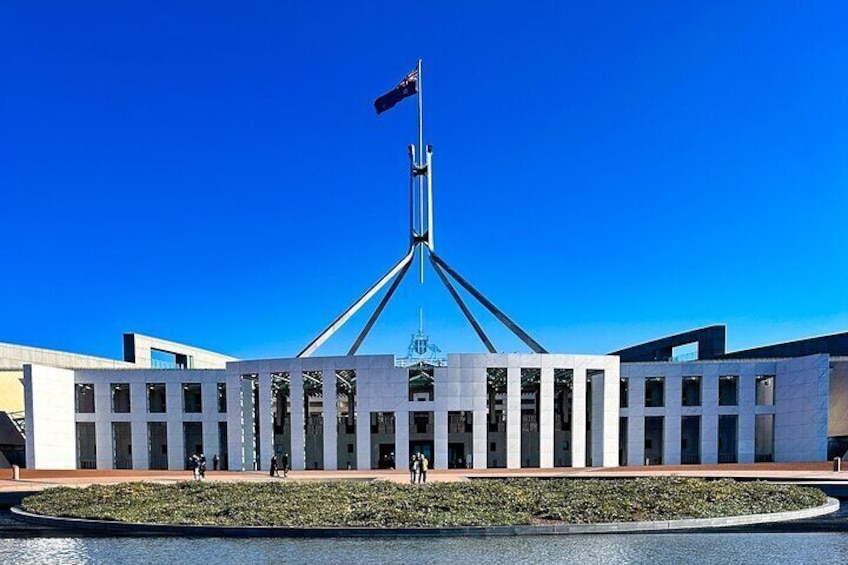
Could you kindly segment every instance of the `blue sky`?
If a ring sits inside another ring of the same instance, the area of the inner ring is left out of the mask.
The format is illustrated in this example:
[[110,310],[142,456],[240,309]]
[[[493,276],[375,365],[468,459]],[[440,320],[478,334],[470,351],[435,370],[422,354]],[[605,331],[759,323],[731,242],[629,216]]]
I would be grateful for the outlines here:
[[[406,252],[406,144],[416,139],[416,103],[409,99],[378,118],[371,104],[423,58],[426,138],[434,147],[437,247],[443,257],[552,352],[598,353],[710,323],[728,323],[731,349],[848,330],[848,254],[845,233],[848,175],[848,5],[842,2],[773,2],[323,2],[5,3],[0,21],[0,188],[3,210],[0,226],[0,340],[114,357],[120,355],[120,333],[131,330],[245,357],[292,356]],[[361,351],[403,353],[423,307],[427,332],[444,351],[483,350],[431,270],[423,287],[410,275]],[[365,312],[318,353],[343,353],[368,316]],[[477,308],[499,351],[526,350]]]

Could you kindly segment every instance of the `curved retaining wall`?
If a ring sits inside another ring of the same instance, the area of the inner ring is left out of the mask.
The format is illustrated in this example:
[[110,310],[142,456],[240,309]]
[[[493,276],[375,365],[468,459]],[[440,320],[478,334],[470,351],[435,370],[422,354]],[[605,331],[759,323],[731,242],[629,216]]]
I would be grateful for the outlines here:
[[351,537],[396,536],[413,537],[449,536],[503,536],[666,532],[710,528],[733,527],[788,521],[817,517],[837,511],[841,505],[835,498],[828,498],[826,503],[821,506],[797,511],[703,519],[691,519],[645,522],[631,522],[592,524],[523,525],[511,526],[428,528],[308,528],[256,526],[250,527],[155,524],[134,523],[45,516],[27,512],[18,507],[11,508],[13,517],[20,521],[70,531],[107,535],[210,537]]

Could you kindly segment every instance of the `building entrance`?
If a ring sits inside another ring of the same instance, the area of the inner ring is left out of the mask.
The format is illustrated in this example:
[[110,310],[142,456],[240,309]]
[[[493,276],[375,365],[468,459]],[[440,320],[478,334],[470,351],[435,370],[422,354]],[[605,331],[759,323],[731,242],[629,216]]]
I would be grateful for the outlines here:
[[433,455],[434,451],[434,441],[411,441],[409,447],[410,456],[420,453],[424,455],[429,460],[429,469],[435,468]]
[[393,469],[396,467],[395,458],[395,443],[387,444],[379,444],[379,453],[378,468],[383,469]]
[[459,468],[467,468],[467,462],[464,443],[449,443],[448,448],[448,468],[452,469]]

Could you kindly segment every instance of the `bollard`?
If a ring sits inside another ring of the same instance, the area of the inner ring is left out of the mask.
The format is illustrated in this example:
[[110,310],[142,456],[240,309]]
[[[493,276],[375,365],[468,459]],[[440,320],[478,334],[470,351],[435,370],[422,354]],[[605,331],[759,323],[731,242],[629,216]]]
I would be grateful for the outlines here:
[[17,465],[12,465],[12,480],[16,481],[20,479],[20,467]]
[[833,471],[836,472],[841,472],[841,468],[842,458],[837,456],[838,457],[834,457],[833,462]]

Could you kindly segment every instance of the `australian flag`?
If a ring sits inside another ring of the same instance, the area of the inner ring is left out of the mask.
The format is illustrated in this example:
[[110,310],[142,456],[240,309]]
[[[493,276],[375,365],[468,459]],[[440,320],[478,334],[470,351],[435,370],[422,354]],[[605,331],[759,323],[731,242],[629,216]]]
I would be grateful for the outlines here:
[[399,102],[405,98],[413,95],[418,92],[418,72],[417,69],[411,72],[393,89],[375,100],[374,105],[378,115],[392,108]]

